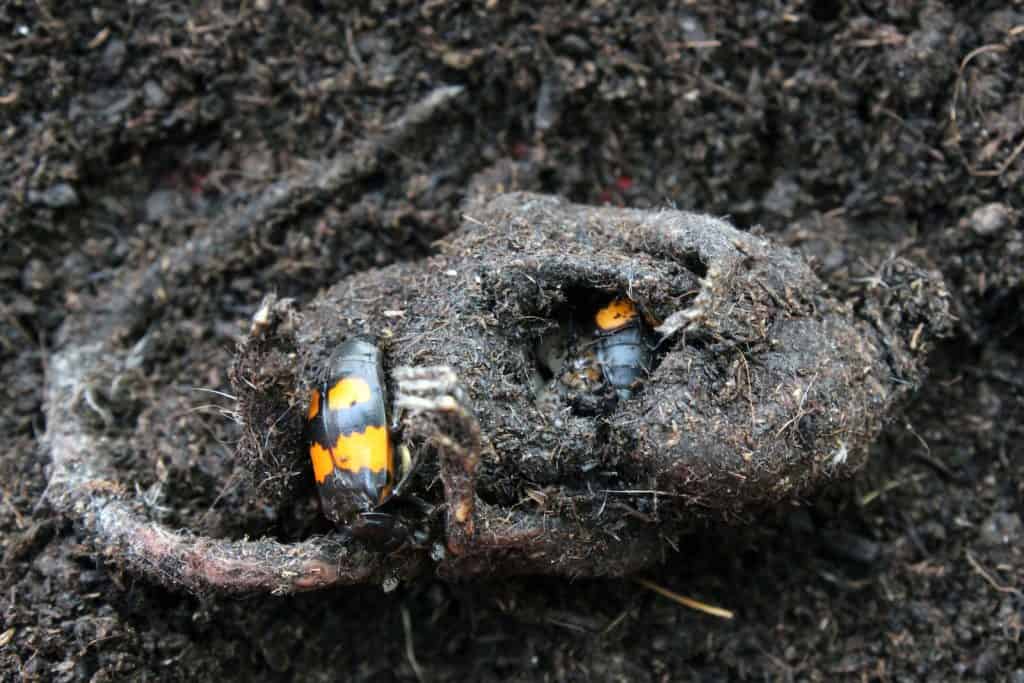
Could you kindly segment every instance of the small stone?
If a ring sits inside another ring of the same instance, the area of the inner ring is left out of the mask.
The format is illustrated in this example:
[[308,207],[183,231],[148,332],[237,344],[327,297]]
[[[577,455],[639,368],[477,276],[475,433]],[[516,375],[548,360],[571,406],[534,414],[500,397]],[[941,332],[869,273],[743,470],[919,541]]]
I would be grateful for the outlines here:
[[775,181],[763,199],[762,204],[765,210],[785,218],[792,218],[795,213],[795,209],[799,201],[801,192],[799,184],[790,177],[786,176],[780,176]]
[[67,183],[58,183],[43,191],[30,190],[28,193],[28,200],[30,204],[37,205],[41,205],[51,208],[64,208],[77,205],[79,202],[79,198],[73,187]]
[[1018,514],[1002,512],[993,514],[982,523],[979,535],[980,542],[988,546],[995,546],[1021,543],[1022,532],[1024,532],[1024,524]]
[[101,60],[101,72],[108,78],[112,79],[117,77],[123,69],[127,53],[127,47],[124,41],[119,39],[114,39],[109,42],[104,50]]
[[968,224],[973,231],[980,235],[991,235],[1005,228],[1013,218],[1014,211],[1009,207],[1000,203],[990,203],[973,210],[968,219]]
[[176,192],[165,189],[159,189],[152,192],[146,199],[144,203],[144,214],[147,222],[156,223],[170,219],[175,215],[183,212],[184,208],[181,196]]
[[534,114],[534,128],[539,131],[545,131],[554,127],[560,116],[561,87],[556,78],[545,78],[540,88]]
[[934,520],[930,520],[922,524],[919,529],[920,536],[927,542],[935,546],[942,545],[947,539],[947,531],[945,527],[941,522]]
[[286,672],[292,665],[291,654],[295,644],[287,638],[275,637],[264,634],[264,637],[258,642],[265,661],[270,668],[274,671],[280,673]]
[[821,537],[825,549],[838,558],[866,565],[871,565],[876,561],[881,551],[879,544],[865,537],[852,533],[840,530],[827,530],[822,532]]
[[150,108],[161,108],[166,105],[169,99],[166,93],[156,81],[152,80],[147,80],[143,86],[143,93],[146,106]]
[[589,43],[582,37],[575,34],[570,33],[563,36],[560,40],[560,45],[563,51],[571,55],[579,57],[586,56],[592,53],[593,49]]
[[41,291],[50,288],[55,279],[53,269],[49,267],[41,259],[30,259],[23,269],[21,275],[22,286],[29,291]]
[[1000,658],[998,650],[994,647],[989,647],[975,660],[973,668],[976,675],[984,679],[988,678],[994,674],[999,666]]

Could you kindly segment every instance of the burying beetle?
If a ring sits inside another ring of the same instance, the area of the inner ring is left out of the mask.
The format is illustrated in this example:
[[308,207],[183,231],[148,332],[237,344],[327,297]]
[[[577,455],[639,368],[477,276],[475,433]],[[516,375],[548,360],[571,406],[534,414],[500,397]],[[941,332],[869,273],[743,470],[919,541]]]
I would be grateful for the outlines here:
[[[405,539],[409,530],[380,508],[394,497],[399,497],[412,472],[412,461],[405,446],[398,448],[404,456],[396,468],[394,436],[389,428],[387,394],[381,350],[369,341],[357,338],[343,342],[330,358],[326,379],[313,388],[307,412],[307,428],[311,466],[325,516],[346,533],[382,544],[395,544]],[[560,384],[597,395],[607,386],[619,400],[628,400],[652,371],[656,339],[631,299],[616,297],[587,316],[590,330],[573,334],[568,338],[558,334],[553,343],[566,346],[555,351],[561,366],[555,374]]]

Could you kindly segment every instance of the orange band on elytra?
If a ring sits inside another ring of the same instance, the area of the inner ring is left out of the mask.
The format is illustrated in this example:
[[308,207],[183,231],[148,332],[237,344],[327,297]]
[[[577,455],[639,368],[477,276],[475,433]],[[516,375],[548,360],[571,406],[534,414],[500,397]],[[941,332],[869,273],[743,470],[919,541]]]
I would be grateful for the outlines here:
[[357,377],[347,377],[336,382],[328,391],[327,404],[331,411],[341,410],[363,402],[369,401],[372,396],[372,389],[364,379]]
[[610,331],[626,325],[636,318],[637,312],[635,305],[629,299],[623,298],[618,298],[599,310],[594,318],[599,331]]
[[315,479],[318,484],[323,484],[330,473],[333,469],[333,461],[330,450],[324,448],[319,444],[315,442],[310,445],[310,455],[313,467]]
[[315,442],[310,445],[310,454],[317,483],[323,484],[330,472],[335,468],[353,473],[357,473],[364,468],[374,472],[391,471],[393,466],[393,454],[386,426],[368,426],[365,431],[339,435],[332,447],[326,448]]

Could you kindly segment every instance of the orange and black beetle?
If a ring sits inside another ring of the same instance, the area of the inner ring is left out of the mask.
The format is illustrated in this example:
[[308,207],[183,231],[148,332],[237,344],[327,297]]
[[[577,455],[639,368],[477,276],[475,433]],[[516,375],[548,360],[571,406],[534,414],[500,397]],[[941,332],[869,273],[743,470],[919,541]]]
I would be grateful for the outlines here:
[[621,297],[615,299],[597,311],[594,317],[594,334],[596,339],[597,361],[606,382],[613,387],[620,399],[629,399],[638,383],[650,374],[654,356],[654,350],[646,323],[631,300]]
[[388,425],[382,356],[379,348],[370,342],[354,339],[342,343],[330,360],[326,379],[313,389],[307,414],[309,452],[324,514],[337,525],[357,533],[362,530],[374,533],[390,530],[393,525],[392,517],[374,511],[393,496],[395,482],[394,450]]

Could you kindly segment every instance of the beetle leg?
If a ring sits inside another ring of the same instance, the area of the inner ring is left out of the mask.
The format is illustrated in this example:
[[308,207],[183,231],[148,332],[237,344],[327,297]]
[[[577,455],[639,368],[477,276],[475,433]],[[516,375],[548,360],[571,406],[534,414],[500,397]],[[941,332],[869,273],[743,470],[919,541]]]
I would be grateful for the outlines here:
[[398,386],[396,406],[406,411],[410,418],[426,415],[429,419],[429,430],[424,434],[421,426],[419,430],[428,443],[438,449],[440,473],[448,506],[446,528],[448,550],[456,555],[463,554],[470,547],[474,534],[475,478],[480,459],[481,435],[479,423],[468,407],[466,394],[459,384],[457,376],[451,368],[444,366],[433,367],[399,368],[393,372]]

